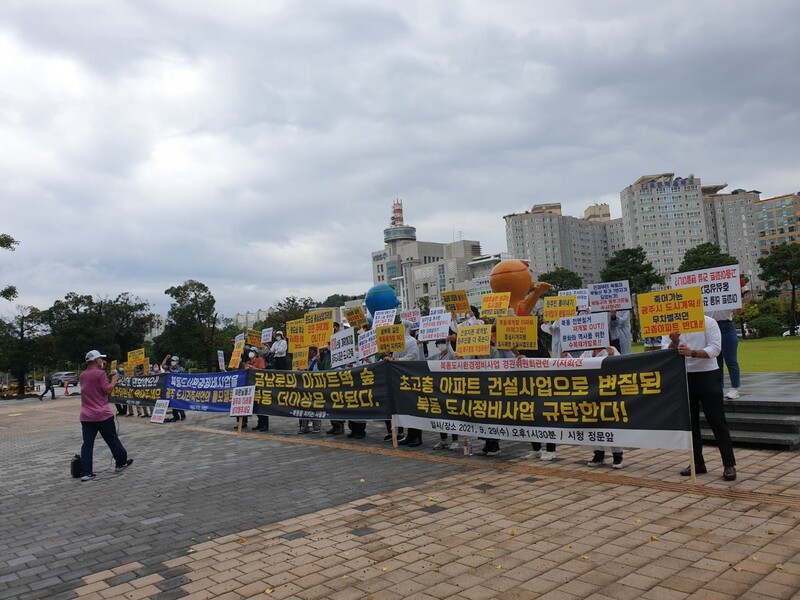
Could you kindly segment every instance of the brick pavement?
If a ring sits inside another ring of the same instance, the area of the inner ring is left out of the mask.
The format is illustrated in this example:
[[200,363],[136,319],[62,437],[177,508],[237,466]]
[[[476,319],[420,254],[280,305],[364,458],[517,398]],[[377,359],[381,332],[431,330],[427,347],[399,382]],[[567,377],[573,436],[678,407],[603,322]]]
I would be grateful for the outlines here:
[[[0,515],[0,597],[29,598],[413,598],[621,598],[793,598],[800,589],[800,453],[738,449],[740,478],[734,484],[723,482],[716,448],[705,449],[711,473],[699,477],[697,487],[675,473],[686,464],[685,453],[636,450],[625,452],[625,470],[585,468],[590,453],[577,447],[560,447],[554,463],[527,460],[525,444],[504,443],[502,456],[492,459],[430,450],[437,436],[425,434],[426,448],[394,450],[382,442],[383,424],[371,424],[367,441],[296,435],[294,421],[273,419],[272,432],[236,435],[227,417],[190,414],[186,424],[154,425],[137,418],[121,418],[121,436],[136,463],[124,474],[102,473],[97,481],[84,483],[68,478],[68,458],[80,448],[76,398],[44,402],[25,401],[0,402]],[[97,440],[96,471],[111,460],[105,445]]]

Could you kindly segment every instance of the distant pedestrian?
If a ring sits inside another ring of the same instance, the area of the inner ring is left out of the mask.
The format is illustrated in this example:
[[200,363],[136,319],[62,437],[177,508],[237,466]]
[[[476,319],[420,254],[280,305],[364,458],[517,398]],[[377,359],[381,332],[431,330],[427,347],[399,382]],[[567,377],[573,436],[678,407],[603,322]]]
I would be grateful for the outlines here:
[[45,384],[45,389],[43,393],[42,393],[39,398],[41,402],[46,394],[50,390],[52,399],[55,399],[55,390],[53,386],[52,378],[52,374],[47,373],[44,380]]
[[92,350],[86,354],[87,368],[80,374],[81,398],[80,422],[82,426],[83,442],[81,450],[82,481],[90,481],[96,478],[93,468],[93,449],[96,436],[99,432],[110,449],[115,461],[115,471],[120,472],[132,464],[133,460],[129,459],[126,451],[118,437],[114,423],[114,415],[109,406],[109,396],[121,378],[116,373],[109,379],[105,371],[106,366],[105,355],[96,350]]
[[[180,357],[167,354],[160,365],[161,369],[169,373],[173,373],[177,374],[184,373],[185,369],[180,364]],[[173,407],[172,412],[173,418],[165,421],[166,422],[177,422],[186,419],[185,411]]]

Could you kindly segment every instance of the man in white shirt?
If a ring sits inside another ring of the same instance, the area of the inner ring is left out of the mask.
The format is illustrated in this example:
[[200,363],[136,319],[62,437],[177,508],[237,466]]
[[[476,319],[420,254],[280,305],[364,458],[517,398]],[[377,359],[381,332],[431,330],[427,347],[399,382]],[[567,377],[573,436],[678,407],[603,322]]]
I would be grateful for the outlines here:
[[[699,420],[699,412],[701,405],[707,421],[712,430],[721,455],[724,468],[722,477],[729,482],[736,479],[735,459],[729,431],[724,412],[722,383],[716,358],[721,352],[721,336],[719,326],[713,318],[705,316],[705,331],[701,332],[681,334],[677,331],[662,337],[662,349],[670,348],[677,349],[679,354],[685,357],[687,374],[693,446],[696,472],[700,474],[708,473],[703,457],[702,442]],[[684,476],[690,476],[690,468],[688,467],[679,473]]]

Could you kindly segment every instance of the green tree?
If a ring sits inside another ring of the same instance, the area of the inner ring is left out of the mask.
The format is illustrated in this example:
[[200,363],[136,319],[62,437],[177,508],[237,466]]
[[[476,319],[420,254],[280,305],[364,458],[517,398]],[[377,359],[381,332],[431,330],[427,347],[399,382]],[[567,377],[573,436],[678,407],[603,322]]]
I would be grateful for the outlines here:
[[211,371],[216,361],[216,350],[225,342],[221,332],[225,324],[216,309],[216,300],[206,285],[196,280],[187,280],[184,284],[168,288],[165,293],[174,299],[167,316],[164,332],[154,340],[154,352],[158,353],[156,360],[163,358],[167,353],[204,364],[207,371]]
[[601,280],[605,282],[627,280],[632,294],[648,293],[655,285],[663,285],[664,277],[657,272],[651,263],[647,259],[644,249],[640,246],[632,249],[623,249],[617,252],[607,261],[606,266],[601,272]]
[[687,250],[678,269],[679,272],[691,271],[729,265],[735,265],[740,262],[736,257],[722,252],[720,247],[716,244],[708,242]]
[[421,296],[416,299],[416,304],[419,309],[422,316],[428,316],[430,313],[430,296]]
[[46,352],[46,348],[43,343],[45,337],[46,327],[41,311],[32,306],[17,306],[17,315],[9,320],[0,319],[0,369],[10,372],[12,380],[17,381],[18,395],[23,396],[28,372],[39,356]]
[[800,244],[784,244],[772,246],[768,255],[759,258],[759,265],[761,269],[761,279],[766,282],[769,288],[780,290],[788,287],[790,291],[790,302],[789,323],[791,335],[796,335],[797,317],[797,289],[800,284]]
[[[7,234],[0,234],[0,249],[5,249],[10,251],[14,251],[16,246],[19,242]],[[0,298],[10,301],[17,297],[17,290],[15,286],[11,285],[7,285],[6,287],[0,290]]]
[[358,299],[363,299],[365,296],[365,294],[357,295],[352,295],[334,294],[329,296],[322,303],[317,306],[322,307],[339,307],[344,306],[345,302]]
[[310,298],[298,298],[294,296],[289,296],[275,305],[264,322],[265,327],[273,327],[275,331],[280,330],[285,332],[286,322],[301,318],[312,309],[316,307],[315,301]]
[[552,284],[552,288],[544,295],[549,296],[555,295],[562,290],[569,290],[582,288],[583,283],[580,275],[568,269],[562,267],[558,267],[553,271],[541,274],[538,278],[539,281],[543,281]]

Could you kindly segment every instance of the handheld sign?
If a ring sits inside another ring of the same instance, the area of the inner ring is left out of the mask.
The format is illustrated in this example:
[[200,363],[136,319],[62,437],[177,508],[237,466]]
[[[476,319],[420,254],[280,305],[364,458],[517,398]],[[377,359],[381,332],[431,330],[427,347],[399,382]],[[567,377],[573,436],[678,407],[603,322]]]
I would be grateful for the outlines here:
[[393,325],[395,320],[396,314],[396,310],[394,307],[393,309],[377,310],[373,316],[373,328],[380,326]]
[[294,353],[299,350],[307,348],[309,344],[306,341],[306,326],[304,317],[299,319],[291,320],[286,323],[286,333],[289,352]]
[[575,296],[577,300],[576,306],[578,311],[584,310],[588,310],[590,305],[589,302],[589,291],[587,287],[586,289],[560,290],[558,293],[559,296]]
[[273,333],[273,327],[262,329],[261,334],[261,343],[265,345],[272,341]]
[[169,405],[169,400],[156,400],[155,405],[149,422],[158,423],[164,423],[167,412]]
[[491,325],[466,325],[459,328],[458,332],[456,352],[457,356],[474,356],[485,357],[490,355],[491,329]]
[[349,308],[344,310],[344,315],[351,327],[358,329],[369,323],[361,307],[357,306],[358,307]]
[[264,346],[261,341],[261,332],[251,329],[246,329],[246,344],[252,346],[260,348]]
[[235,387],[232,391],[229,416],[249,416],[253,415],[253,407],[255,395],[255,386]]
[[563,351],[586,350],[605,347],[609,346],[608,315],[604,313],[590,313],[592,314],[562,318],[560,322],[560,329],[561,347]]
[[378,352],[377,339],[375,330],[370,330],[365,332],[361,332],[358,337],[359,351],[360,357],[364,359],[370,357]]
[[245,341],[245,335],[244,333],[240,333],[235,336],[234,341],[234,347],[244,347]]
[[421,317],[418,338],[419,341],[433,341],[447,338],[450,332],[451,315],[446,312]]
[[508,316],[508,312],[510,301],[510,292],[502,292],[498,293],[488,293],[483,295],[480,313],[483,318],[496,318]]
[[312,346],[322,347],[328,345],[330,337],[333,332],[333,308],[327,308],[325,309],[312,311],[304,315],[306,346]]
[[574,296],[551,296],[543,298],[543,320],[549,322],[556,321],[562,318],[567,317],[575,316],[577,312],[577,298]]
[[382,352],[393,352],[405,350],[405,334],[403,325],[383,325],[375,328],[377,341],[378,350]]
[[705,331],[704,311],[701,286],[694,286],[675,290],[638,294],[638,300],[641,329],[643,337],[653,337],[667,335],[675,331],[682,333]]
[[240,347],[238,347],[233,350],[228,366],[228,368],[234,370],[238,369],[241,361],[242,351],[243,349]]
[[616,310],[628,310],[632,308],[629,282],[626,280],[621,281],[590,284],[588,286],[590,307],[593,312]]
[[217,351],[218,364],[220,371],[225,371],[225,364],[224,353],[221,349]]
[[440,294],[441,300],[447,310],[452,313],[465,313],[470,311],[470,307],[467,295],[465,290],[455,290],[453,291],[442,291]]
[[705,312],[720,310],[738,309],[742,307],[742,297],[739,264],[672,274],[671,278],[671,288],[680,289],[692,286],[700,286],[702,294]]
[[520,317],[507,316],[498,318],[496,322],[497,330],[496,345],[497,349],[508,350],[512,348],[516,348],[522,350],[534,350],[538,349],[538,316],[532,316]]
[[420,309],[412,309],[410,310],[403,311],[399,314],[401,321],[406,320],[412,323],[419,326],[421,315]]
[[308,357],[308,353],[300,351],[292,355],[292,371],[303,371],[307,370],[309,361]]
[[330,339],[331,363],[331,367],[335,368],[356,362],[355,330],[351,328],[343,329],[332,335]]
[[448,314],[448,313],[447,309],[443,306],[438,306],[436,307],[432,307],[429,311],[429,315],[435,315]]
[[127,354],[127,363],[132,367],[144,364],[145,356],[145,352],[144,348],[140,348],[135,350],[129,351]]

